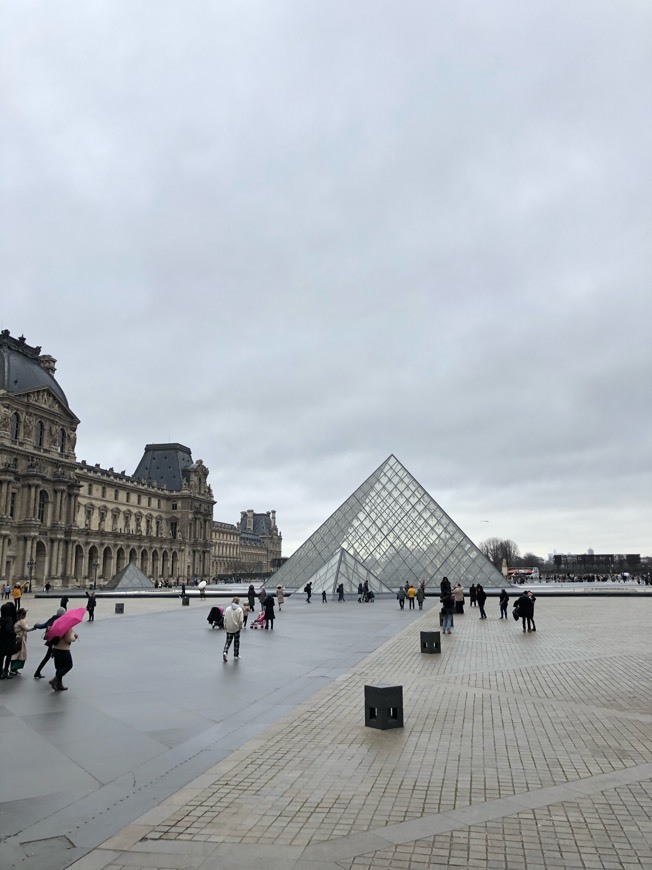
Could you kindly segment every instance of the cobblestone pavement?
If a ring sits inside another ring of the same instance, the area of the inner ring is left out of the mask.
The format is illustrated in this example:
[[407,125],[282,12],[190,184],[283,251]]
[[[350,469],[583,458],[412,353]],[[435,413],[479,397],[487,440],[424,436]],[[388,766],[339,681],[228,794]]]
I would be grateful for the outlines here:
[[[454,634],[442,637],[443,655],[422,655],[418,631],[437,628],[433,609],[365,659],[361,664],[310,698],[259,738],[248,742],[181,791],[71,866],[76,870],[215,868],[279,867],[300,870],[455,867],[496,868],[652,868],[652,651],[650,647],[651,600],[549,600],[537,604],[537,632],[526,633],[511,619],[500,622],[492,604],[488,620],[479,621],[475,608],[456,618]],[[387,732],[364,728],[363,686],[378,682],[402,684],[406,727]]]

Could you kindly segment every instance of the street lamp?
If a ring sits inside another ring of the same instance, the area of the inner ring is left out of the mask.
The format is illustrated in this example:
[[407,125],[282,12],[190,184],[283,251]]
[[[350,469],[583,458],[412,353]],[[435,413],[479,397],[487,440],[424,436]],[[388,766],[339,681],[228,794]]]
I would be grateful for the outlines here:
[[96,589],[97,587],[97,575],[99,567],[99,563],[96,559],[96,561],[94,561],[92,567],[93,567],[94,575],[94,583],[93,588]]
[[35,561],[30,559],[27,564],[29,572],[29,593],[33,592],[32,591],[32,576],[33,570],[36,565]]

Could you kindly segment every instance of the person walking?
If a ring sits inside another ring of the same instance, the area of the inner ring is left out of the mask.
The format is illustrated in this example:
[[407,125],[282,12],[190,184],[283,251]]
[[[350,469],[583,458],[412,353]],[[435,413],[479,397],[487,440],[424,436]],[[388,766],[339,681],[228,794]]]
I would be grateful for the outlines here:
[[71,644],[78,640],[78,636],[71,627],[63,637],[54,640],[52,646],[53,655],[56,672],[54,678],[48,682],[55,691],[65,691],[69,688],[64,686],[62,682],[63,677],[73,668],[73,661],[71,651]]
[[470,607],[477,606],[476,584],[475,583],[470,586],[469,593],[469,597]]
[[13,656],[16,652],[17,641],[17,637],[15,629],[16,614],[13,602],[10,601],[3,604],[0,608],[0,680],[11,679],[14,675],[11,671],[11,661]]
[[243,628],[246,628],[248,620],[249,608],[249,607],[248,603],[243,603],[239,606],[241,606],[243,613]]
[[240,606],[238,597],[234,597],[231,604],[226,607],[224,611],[224,625],[226,632],[226,638],[223,653],[223,661],[228,662],[228,652],[232,642],[234,647],[234,661],[240,658],[240,633],[244,624],[244,616],[242,608]]
[[283,611],[282,610],[282,606],[284,603],[284,588],[282,584],[278,584],[276,588],[276,598],[278,605],[279,612]]
[[249,609],[252,614],[255,612],[255,603],[256,595],[254,586],[250,583],[247,593],[247,597],[248,601]]
[[16,675],[20,675],[20,671],[23,669],[27,656],[27,634],[35,629],[29,626],[26,619],[27,611],[22,607],[18,612],[18,619],[14,626],[17,642],[20,641],[20,649],[13,655],[11,663],[11,672]]
[[267,597],[267,591],[263,585],[258,594],[258,598],[262,612],[264,611],[264,607],[265,601]]
[[327,594],[325,590],[322,590],[322,603],[327,603]]
[[307,603],[311,603],[312,586],[312,582],[308,582],[304,588],[304,592],[305,592],[307,596],[306,601]]
[[274,596],[270,593],[266,598],[264,607],[265,619],[265,629],[269,629],[273,630],[274,626],[275,612],[274,613],[275,603]]
[[487,619],[484,606],[486,601],[487,596],[482,585],[478,583],[476,589],[476,594],[477,604],[480,611],[480,619]]
[[22,592],[22,588],[20,583],[16,582],[13,587],[12,592],[13,602],[16,609],[17,614],[21,607]]
[[11,593],[11,587],[9,583],[5,583],[4,586],[4,599],[5,601],[9,601]]
[[362,603],[362,599],[364,592],[364,588],[362,583],[361,581],[358,585],[358,603]]
[[419,609],[421,610],[423,609],[423,605],[425,598],[425,590],[423,584],[419,584],[416,593],[416,597]]
[[461,584],[459,582],[454,589],[453,594],[455,601],[455,614],[464,614],[464,590]]
[[94,622],[94,615],[96,604],[96,598],[94,592],[88,593],[86,593],[88,599],[86,607],[86,611],[88,612],[88,622]]
[[[53,656],[51,641],[46,640],[45,643],[47,650],[46,654],[38,666],[34,674],[35,679],[43,679],[42,669]],[[63,615],[66,612],[63,608],[59,607],[54,615],[49,618],[46,622],[35,624],[35,629],[43,630],[47,630],[59,616]]]
[[337,590],[338,596],[338,602],[343,602],[345,601],[344,592],[344,587],[343,583],[340,583],[337,587],[336,592]]
[[408,602],[409,606],[409,609],[415,609],[415,605],[416,591],[411,581],[408,586],[407,593]]
[[60,601],[60,607],[65,611],[67,611],[67,606],[69,601],[69,597],[67,596],[63,596]]
[[505,589],[502,589],[500,595],[499,599],[500,613],[500,619],[507,619],[507,613],[509,598],[509,596]]
[[441,595],[442,611],[442,633],[447,634],[451,634],[451,630],[453,623],[453,615],[455,608],[455,599],[453,594],[450,590]]
[[400,586],[397,593],[397,598],[399,602],[400,609],[404,611],[404,607],[406,595],[404,586]]

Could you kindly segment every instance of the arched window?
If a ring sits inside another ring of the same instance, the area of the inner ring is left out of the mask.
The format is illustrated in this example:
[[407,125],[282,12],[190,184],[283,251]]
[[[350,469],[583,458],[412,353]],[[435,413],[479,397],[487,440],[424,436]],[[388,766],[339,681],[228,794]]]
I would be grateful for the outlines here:
[[48,493],[44,490],[39,491],[38,514],[38,518],[41,523],[45,523],[46,519],[46,511],[48,500]]
[[44,444],[45,426],[43,422],[39,420],[36,425],[35,434],[35,446],[42,448]]
[[11,439],[15,441],[19,440],[20,434],[20,417],[18,413],[14,412],[11,417],[11,423],[10,427]]
[[58,445],[58,449],[61,454],[65,453],[66,449],[66,432],[62,427],[59,432]]

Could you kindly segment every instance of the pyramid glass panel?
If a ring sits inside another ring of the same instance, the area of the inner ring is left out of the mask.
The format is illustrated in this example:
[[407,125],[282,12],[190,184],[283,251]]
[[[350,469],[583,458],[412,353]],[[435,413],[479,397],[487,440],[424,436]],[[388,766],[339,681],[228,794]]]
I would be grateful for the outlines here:
[[[287,588],[302,588],[312,577],[314,591],[327,587],[329,594],[346,575],[348,583],[368,570],[376,582],[394,590],[406,581],[438,584],[445,575],[454,583],[461,582],[465,587],[477,582],[490,587],[503,587],[504,578],[474,544],[392,454],[322,525],[277,572],[276,580]],[[338,577],[335,586],[329,586]]]
[[324,590],[330,597],[335,597],[337,593],[337,586],[342,583],[345,595],[357,594],[359,584],[367,583],[369,588],[376,593],[390,593],[394,591],[383,584],[364,564],[347,552],[344,548],[340,548],[333,556],[306,581],[312,582],[312,594],[321,594]]

